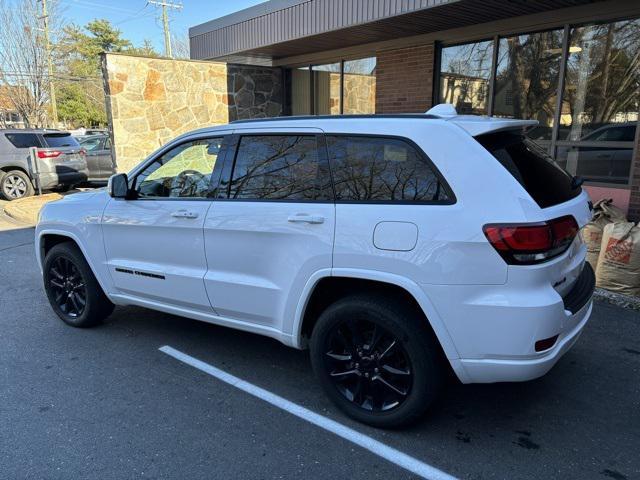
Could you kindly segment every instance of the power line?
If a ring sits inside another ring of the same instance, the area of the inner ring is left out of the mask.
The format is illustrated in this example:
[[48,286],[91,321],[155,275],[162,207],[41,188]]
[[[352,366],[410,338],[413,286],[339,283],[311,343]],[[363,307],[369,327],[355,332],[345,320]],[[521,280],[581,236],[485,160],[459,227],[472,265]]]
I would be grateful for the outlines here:
[[182,3],[175,3],[169,0],[147,0],[147,4],[150,4],[162,7],[162,16],[164,32],[165,54],[167,57],[172,58],[171,39],[170,31],[169,27],[168,8],[172,8],[180,11],[183,7]]

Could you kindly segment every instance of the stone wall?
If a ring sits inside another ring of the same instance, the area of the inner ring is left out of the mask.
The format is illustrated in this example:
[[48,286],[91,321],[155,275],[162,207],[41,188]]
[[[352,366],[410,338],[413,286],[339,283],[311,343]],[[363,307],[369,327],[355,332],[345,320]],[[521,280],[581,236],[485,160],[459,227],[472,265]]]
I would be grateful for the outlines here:
[[283,95],[282,74],[281,70],[267,67],[258,67],[242,65],[228,64],[227,69],[228,80],[227,87],[229,94],[229,121],[241,119],[259,118],[280,116],[283,112]]
[[217,62],[206,62],[152,58],[110,53],[103,55],[102,64],[105,86],[107,110],[114,146],[114,152],[119,172],[127,172],[156,149],[181,134],[199,128],[227,123],[232,120],[281,115],[282,109],[282,88],[281,71],[277,69],[234,65]]

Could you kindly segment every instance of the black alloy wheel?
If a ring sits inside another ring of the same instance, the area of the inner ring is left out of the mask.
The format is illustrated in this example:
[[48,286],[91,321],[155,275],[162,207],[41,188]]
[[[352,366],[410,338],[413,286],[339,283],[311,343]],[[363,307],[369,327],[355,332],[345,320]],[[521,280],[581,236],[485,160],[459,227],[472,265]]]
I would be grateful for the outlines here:
[[62,313],[72,318],[80,317],[83,313],[87,303],[87,291],[86,282],[77,266],[70,259],[60,256],[52,262],[47,272],[47,280],[55,302]]
[[108,299],[79,248],[72,241],[66,241],[53,246],[45,255],[43,266],[43,281],[45,290],[50,303],[55,313],[66,323],[74,327],[84,328],[98,325],[114,311],[114,305]]
[[404,402],[410,393],[413,382],[413,373],[408,356],[398,339],[391,333],[379,325],[366,320],[351,320],[339,323],[327,337],[325,357],[325,365],[335,387],[346,399],[365,411],[374,412],[384,412],[398,407]]
[[435,400],[443,385],[444,357],[437,339],[423,313],[416,307],[409,304],[404,297],[366,292],[343,297],[324,309],[313,328],[310,341],[310,357],[315,374],[328,397],[345,413],[356,420],[376,427],[393,428],[417,422]]

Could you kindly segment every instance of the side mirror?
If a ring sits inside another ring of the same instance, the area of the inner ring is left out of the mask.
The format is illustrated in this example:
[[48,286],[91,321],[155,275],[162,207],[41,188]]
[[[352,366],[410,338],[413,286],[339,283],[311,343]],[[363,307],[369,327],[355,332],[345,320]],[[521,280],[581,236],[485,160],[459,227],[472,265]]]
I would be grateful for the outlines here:
[[128,179],[127,174],[122,173],[112,175],[109,179],[108,182],[107,190],[110,196],[114,198],[127,198],[129,192]]

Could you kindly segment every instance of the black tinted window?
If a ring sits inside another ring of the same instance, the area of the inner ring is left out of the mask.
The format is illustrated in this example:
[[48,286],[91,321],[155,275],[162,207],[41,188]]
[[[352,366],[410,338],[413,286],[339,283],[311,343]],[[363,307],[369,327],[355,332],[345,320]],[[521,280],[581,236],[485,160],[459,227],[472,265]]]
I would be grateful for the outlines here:
[[41,147],[40,142],[36,134],[28,133],[10,133],[5,134],[6,138],[12,143],[14,147],[19,148]]
[[263,136],[243,136],[240,141],[235,161],[230,190],[230,198],[243,199],[311,200],[319,200],[318,176],[319,162],[316,136],[278,135],[265,135]]
[[436,201],[447,202],[451,199],[428,162],[413,146],[403,140],[388,138],[365,137],[327,136],[330,163],[334,182],[336,200],[349,200],[390,202],[431,202]]
[[51,148],[60,147],[71,147],[80,146],[76,139],[72,136],[67,133],[65,134],[47,134],[43,135],[43,136],[48,147],[53,147]]
[[571,175],[557,165],[549,155],[533,141],[517,133],[507,132],[500,132],[475,137],[511,174],[526,190],[541,208],[544,208],[568,201],[580,194],[581,190],[580,186],[575,186]]

